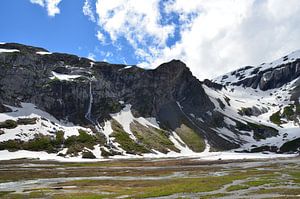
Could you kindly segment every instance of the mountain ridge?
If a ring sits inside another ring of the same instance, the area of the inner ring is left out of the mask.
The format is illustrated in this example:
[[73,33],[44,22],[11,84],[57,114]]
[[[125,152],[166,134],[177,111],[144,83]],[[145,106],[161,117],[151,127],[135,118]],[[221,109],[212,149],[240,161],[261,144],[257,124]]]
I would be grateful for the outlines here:
[[[290,98],[299,99],[299,91],[290,86],[298,78],[299,58],[282,64],[291,70],[278,73],[279,66],[272,70],[269,80],[274,82],[263,88],[258,82],[270,71],[258,69],[257,73],[250,74],[256,69],[247,67],[225,75],[231,77],[200,81],[194,76],[186,65],[178,59],[162,64],[155,69],[147,70],[136,67],[102,62],[98,62],[68,54],[52,53],[44,49],[14,43],[0,44],[0,68],[2,72],[0,76],[0,131],[0,149],[46,151],[66,158],[74,156],[95,158],[127,155],[163,154],[170,155],[197,154],[209,148],[213,151],[235,150],[253,152],[263,150],[277,152],[288,152],[280,150],[281,145],[296,138],[292,136],[275,144],[268,144],[268,140],[277,139],[282,139],[286,131],[264,117],[270,117],[279,109],[263,103],[262,98],[273,89],[292,89],[292,94],[282,91]],[[280,110],[291,109],[293,113],[287,122],[280,125],[298,128],[298,124],[292,126],[291,121],[298,120],[297,104],[295,99],[292,107],[288,108],[288,104],[284,100],[277,103]],[[245,99],[249,98],[253,106],[249,107],[238,101],[245,100],[239,97],[241,93],[245,94]],[[31,146],[43,141],[47,147],[35,148]],[[284,122],[287,118],[282,111],[279,116],[279,121]],[[291,78],[273,78],[279,75],[286,77],[289,73],[293,73]],[[20,114],[31,110],[32,114]],[[238,76],[245,76],[238,81]],[[260,122],[253,117],[261,118]],[[227,81],[231,78],[237,81]],[[71,126],[64,124],[72,122]],[[294,129],[290,135],[295,135]]]

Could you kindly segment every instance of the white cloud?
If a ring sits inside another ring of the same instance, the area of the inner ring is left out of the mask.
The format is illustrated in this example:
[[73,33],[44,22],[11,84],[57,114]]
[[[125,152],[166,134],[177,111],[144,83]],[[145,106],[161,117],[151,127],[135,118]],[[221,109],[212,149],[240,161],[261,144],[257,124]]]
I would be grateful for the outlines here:
[[170,25],[163,26],[158,23],[161,17],[158,4],[160,0],[149,0],[145,1],[137,0],[99,0],[96,4],[96,11],[99,18],[98,22],[100,27],[106,31],[109,35],[110,39],[115,43],[120,37],[124,37],[135,49],[141,49],[149,47],[149,45],[158,49],[165,48],[166,42],[169,37],[174,31],[174,27]]
[[[245,65],[257,65],[263,62],[267,62],[300,48],[300,5],[299,0],[186,0],[172,0],[168,1],[158,0],[96,0],[96,13],[93,12],[91,0],[85,0],[82,11],[92,21],[98,23],[99,29],[95,35],[102,45],[111,40],[117,50],[121,50],[119,39],[124,37],[134,49],[136,57],[141,61],[140,66],[152,68],[172,59],[182,59],[196,76],[200,79],[215,77],[229,71]],[[30,0],[30,2],[46,8],[49,16],[54,16],[60,13],[59,4],[62,0]],[[160,23],[165,20],[161,12],[162,4],[165,14],[178,15],[179,23]],[[171,47],[167,45],[167,41],[174,36],[177,27],[180,37]]]
[[106,42],[105,36],[104,35],[101,31],[97,31],[96,38],[97,36],[97,39],[101,42],[99,43],[105,44]]
[[30,0],[31,3],[40,5],[40,6],[44,7],[44,0]]
[[89,59],[95,61],[96,59],[96,55],[92,53],[89,53],[87,57]]
[[52,16],[56,16],[55,15],[60,13],[60,9],[58,8],[58,4],[63,0],[30,0],[31,3],[40,5],[41,6],[46,8],[49,16],[54,17]]
[[90,0],[85,0],[84,5],[82,9],[84,15],[87,16],[88,16],[89,20],[93,22],[96,22],[96,20],[93,12],[92,9],[91,5]]

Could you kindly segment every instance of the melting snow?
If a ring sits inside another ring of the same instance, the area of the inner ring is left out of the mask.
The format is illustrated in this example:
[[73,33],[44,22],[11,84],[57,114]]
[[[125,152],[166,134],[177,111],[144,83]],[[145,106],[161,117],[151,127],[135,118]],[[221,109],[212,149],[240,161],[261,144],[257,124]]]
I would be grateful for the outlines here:
[[8,53],[17,52],[21,52],[19,50],[15,49],[0,49],[0,53]]
[[37,54],[42,55],[46,55],[53,54],[51,52],[41,51],[37,52],[35,53]]
[[70,75],[57,73],[53,71],[52,72],[53,76],[49,78],[52,79],[58,78],[59,80],[63,80],[68,81],[73,80],[77,78],[81,77],[81,75]]
[[59,121],[48,113],[41,110],[37,108],[34,104],[26,103],[21,103],[22,108],[19,108],[8,106],[14,111],[9,113],[0,113],[0,122],[10,119],[15,121],[19,118],[37,118],[36,124],[32,125],[19,125],[13,129],[5,129],[5,133],[0,136],[0,141],[4,141],[12,139],[20,139],[26,141],[30,139],[33,139],[35,134],[52,135],[57,131],[61,130],[65,132],[64,136],[66,138],[73,135],[78,135],[78,129],[82,129],[91,134],[91,130],[80,126],[77,126],[71,123],[66,123]]

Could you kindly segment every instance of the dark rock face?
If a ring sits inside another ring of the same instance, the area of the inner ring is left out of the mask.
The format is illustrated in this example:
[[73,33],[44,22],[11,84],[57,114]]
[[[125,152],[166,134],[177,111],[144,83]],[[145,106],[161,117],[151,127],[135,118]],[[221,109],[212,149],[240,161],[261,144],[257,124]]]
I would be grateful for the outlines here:
[[[295,61],[277,66],[273,68],[269,68],[264,70],[261,69],[261,67],[254,68],[250,67],[246,67],[233,72],[231,74],[237,77],[238,81],[232,83],[232,85],[234,85],[255,88],[253,89],[259,88],[264,91],[267,90],[271,89],[278,88],[292,81],[300,76],[300,59],[295,60]],[[251,75],[247,77],[243,75],[243,73],[248,70],[252,70]]]
[[212,80],[205,79],[203,82],[203,84],[211,88],[213,88],[217,90],[221,90],[224,86],[221,84],[216,83],[211,81]]
[[[197,132],[208,139],[214,148],[221,149],[237,148],[237,145],[232,145],[220,137],[205,124],[195,119],[200,117],[206,118],[206,122],[211,123],[214,119],[208,112],[213,113],[214,106],[202,87],[202,83],[195,78],[185,64],[177,60],[166,63],[153,70],[145,70],[134,66],[130,67],[102,62],[93,62],[88,59],[66,54],[55,53],[42,55],[35,53],[41,51],[48,52],[44,49],[12,43],[0,45],[3,49],[16,49],[21,52],[0,53],[0,99],[0,103],[17,106],[22,102],[34,103],[39,108],[46,111],[59,119],[65,119],[71,122],[82,125],[102,123],[105,119],[110,118],[110,114],[118,112],[124,107],[123,103],[131,105],[131,110],[136,117],[155,117],[160,121],[160,125],[168,129],[174,130],[185,120]],[[78,76],[67,81],[53,76],[56,74],[66,75],[70,77]],[[172,108],[177,114],[167,118]]]

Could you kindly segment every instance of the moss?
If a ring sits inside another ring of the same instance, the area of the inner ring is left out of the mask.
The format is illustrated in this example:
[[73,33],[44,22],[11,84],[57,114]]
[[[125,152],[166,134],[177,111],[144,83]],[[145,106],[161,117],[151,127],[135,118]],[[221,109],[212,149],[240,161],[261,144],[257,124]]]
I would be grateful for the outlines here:
[[277,111],[277,112],[271,115],[270,117],[270,121],[274,123],[275,124],[280,125],[281,123],[280,115],[280,111]]
[[174,143],[169,140],[169,133],[166,131],[156,128],[149,126],[145,127],[136,121],[130,125],[131,130],[137,139],[139,143],[140,143],[144,146],[149,150],[153,149],[158,151],[162,153],[166,153],[170,151],[170,150],[178,152],[180,151],[174,146]]
[[194,131],[190,128],[183,124],[180,127],[175,130],[178,135],[182,140],[189,148],[195,152],[202,152],[204,151],[206,146],[205,143],[204,139]]
[[150,151],[143,146],[137,143],[133,140],[130,137],[124,130],[121,125],[116,120],[112,120],[111,126],[112,125],[113,132],[110,136],[115,138],[115,141],[119,143],[121,148],[125,150],[127,153],[136,154],[148,153]]
[[3,122],[0,122],[0,128],[13,129],[17,127],[18,126],[16,121],[12,120],[7,120]]

